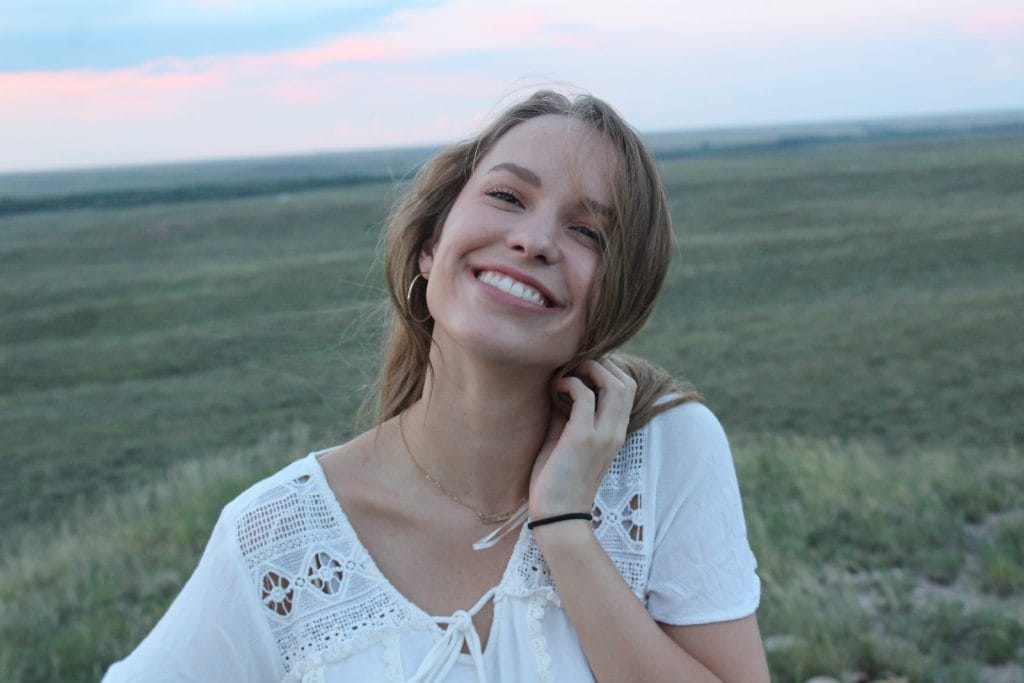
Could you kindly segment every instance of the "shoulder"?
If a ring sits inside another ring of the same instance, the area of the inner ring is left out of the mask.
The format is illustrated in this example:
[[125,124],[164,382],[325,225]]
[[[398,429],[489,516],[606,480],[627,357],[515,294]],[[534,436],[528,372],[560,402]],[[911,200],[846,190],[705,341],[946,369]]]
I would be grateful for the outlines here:
[[[728,443],[721,425],[715,415],[703,404],[697,401],[689,401],[663,410],[641,427],[628,434],[622,447],[612,462],[599,491],[601,498],[619,500],[625,495],[627,499],[638,494],[657,494],[672,489],[679,490],[698,485],[731,469],[732,461]],[[676,396],[666,395],[660,402],[672,400]]]
[[[689,401],[663,410],[641,427],[629,433],[622,448],[613,461],[597,494],[593,510],[595,531],[601,543],[638,596],[644,593],[645,575],[654,551],[661,543],[685,503],[697,501],[699,491],[723,488],[722,480],[732,466],[725,435],[717,418],[706,406],[696,401]],[[666,395],[661,401],[671,401],[676,396]]]
[[[698,400],[690,400],[673,406],[657,414],[644,428],[649,427],[667,431],[671,433],[684,433],[714,435],[720,434],[724,436],[724,432],[720,422],[713,412],[703,403]],[[675,397],[667,394],[659,403],[671,401]]]
[[648,457],[657,460],[661,458],[693,461],[697,460],[728,461],[731,465],[731,453],[725,431],[715,414],[704,404],[698,401],[688,401],[661,412],[641,429],[645,432]]
[[723,427],[714,413],[702,403],[690,401],[671,408],[658,415],[646,426],[645,457],[649,471],[649,481],[658,509],[663,514],[674,515],[680,504],[698,501],[703,508],[707,495],[722,500],[734,498],[738,485],[732,452]]
[[[663,410],[642,426],[627,435],[624,445],[613,462],[606,479],[606,484],[614,483],[617,478],[634,483],[644,469],[651,473],[650,481],[660,482],[664,475],[676,480],[680,477],[689,478],[687,472],[725,467],[731,469],[732,459],[728,442],[721,424],[712,411],[699,401],[688,401]],[[675,396],[667,395],[658,402],[671,401]]]
[[322,471],[316,459],[318,454],[312,453],[249,487],[226,506],[222,514],[221,522],[232,528],[240,551],[247,564],[251,566],[256,559],[297,541],[299,536],[305,537],[323,530],[336,530],[339,522],[325,491]]
[[224,511],[228,517],[237,518],[266,502],[301,487],[316,477],[319,473],[319,468],[315,459],[318,453],[311,453],[306,456],[292,462],[273,474],[251,485],[225,506]]

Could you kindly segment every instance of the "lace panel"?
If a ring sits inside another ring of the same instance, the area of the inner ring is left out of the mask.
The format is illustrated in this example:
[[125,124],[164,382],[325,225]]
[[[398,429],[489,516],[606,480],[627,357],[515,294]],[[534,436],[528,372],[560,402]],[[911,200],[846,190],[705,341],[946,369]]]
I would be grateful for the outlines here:
[[258,498],[236,525],[240,549],[250,571],[271,559],[302,552],[310,541],[324,541],[340,536],[340,525],[323,496],[317,494],[314,480],[308,475],[303,475],[284,484],[273,487]]
[[369,641],[410,621],[410,608],[390,587],[377,570],[349,526],[335,515],[336,501],[325,496],[333,494],[309,475],[303,475],[269,488],[246,508],[237,520],[236,529],[242,555],[251,574],[287,673],[297,666],[308,672],[311,663],[323,661],[324,657],[367,646]]
[[[645,513],[643,491],[645,480],[645,462],[643,457],[646,430],[638,430],[629,435],[623,447],[613,461],[596,495],[592,512],[594,516],[593,525],[596,536],[636,595],[644,599],[650,566],[648,544],[645,544]],[[532,534],[525,535],[526,545],[519,554],[521,559],[515,570],[515,586],[509,586],[506,591],[520,596],[543,592],[556,604],[560,604],[549,569]]]
[[371,644],[389,629],[393,629],[408,616],[402,605],[398,604],[384,591],[369,598],[341,603],[334,609],[320,610],[303,615],[291,628],[281,629],[275,633],[280,650],[287,666],[306,660],[321,661],[328,655],[333,656],[363,648]]

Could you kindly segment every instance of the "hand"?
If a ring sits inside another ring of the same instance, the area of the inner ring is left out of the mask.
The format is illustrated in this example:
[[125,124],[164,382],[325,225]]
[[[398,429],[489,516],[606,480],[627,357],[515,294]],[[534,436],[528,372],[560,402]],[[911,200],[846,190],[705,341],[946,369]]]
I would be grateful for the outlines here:
[[553,410],[547,434],[532,471],[530,489],[530,517],[534,519],[570,512],[590,512],[598,488],[609,465],[623,445],[636,388],[636,381],[610,360],[605,358],[598,361],[587,361],[580,365],[575,375],[559,379],[554,389],[571,397],[572,405],[568,419]]

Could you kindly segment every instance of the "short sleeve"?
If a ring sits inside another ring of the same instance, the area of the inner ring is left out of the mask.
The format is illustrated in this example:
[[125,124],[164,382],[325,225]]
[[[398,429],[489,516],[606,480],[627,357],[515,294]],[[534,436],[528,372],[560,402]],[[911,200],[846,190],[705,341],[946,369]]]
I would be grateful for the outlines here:
[[149,683],[178,682],[244,682],[279,681],[285,676],[266,620],[260,612],[256,590],[242,560],[228,506],[220,516],[198,566],[168,610],[149,634],[127,658],[110,666],[102,683],[145,682]]
[[677,625],[703,624],[740,618],[752,614],[760,602],[760,582],[756,572],[756,561],[749,545],[738,484],[729,444],[717,418],[702,404],[692,402],[675,407],[656,417],[650,424],[649,485],[654,492],[655,528],[648,592],[648,611],[657,621]]

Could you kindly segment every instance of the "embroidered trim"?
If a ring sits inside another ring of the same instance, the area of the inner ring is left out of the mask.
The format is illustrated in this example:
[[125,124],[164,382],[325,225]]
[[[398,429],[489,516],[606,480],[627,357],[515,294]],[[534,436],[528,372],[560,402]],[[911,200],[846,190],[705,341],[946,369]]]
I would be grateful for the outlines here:
[[294,602],[295,594],[294,581],[284,573],[269,568],[260,579],[260,597],[264,606],[277,617],[286,617],[291,614]]
[[[388,641],[393,641],[399,657],[397,665],[402,666],[400,658],[400,638],[403,633],[415,630],[432,631],[437,627],[433,624],[413,623],[402,629],[387,629],[346,641],[338,641],[331,647],[320,652],[311,653],[308,658],[296,663],[293,669],[282,679],[282,683],[303,683],[303,676],[319,668],[324,668],[334,662],[342,661],[355,654],[365,651],[371,647],[383,645],[386,650]],[[405,681],[400,671],[399,678],[395,679],[395,683]],[[386,662],[388,656],[385,651],[384,657]]]
[[546,638],[543,632],[542,620],[544,616],[546,599],[542,594],[530,598],[527,612],[528,626],[537,664],[537,671],[541,681],[545,683],[554,683],[551,667],[551,658],[548,651]]

